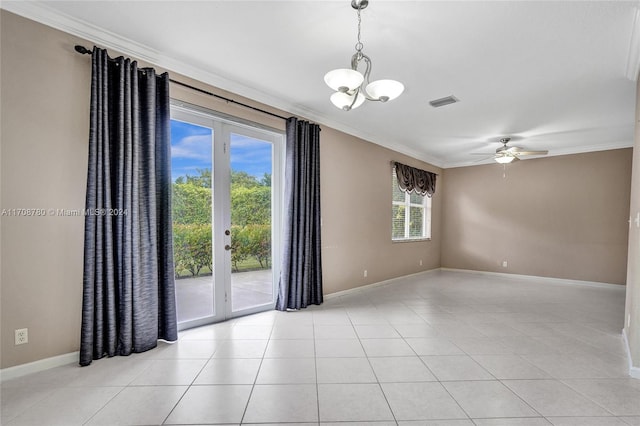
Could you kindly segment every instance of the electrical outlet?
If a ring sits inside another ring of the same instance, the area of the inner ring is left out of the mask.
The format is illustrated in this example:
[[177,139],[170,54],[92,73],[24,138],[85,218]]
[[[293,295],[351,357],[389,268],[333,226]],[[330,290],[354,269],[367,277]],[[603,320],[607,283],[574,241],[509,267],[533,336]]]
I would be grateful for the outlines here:
[[508,263],[505,259],[502,263],[502,267],[505,268],[509,267],[508,266]]
[[421,259],[419,262],[420,267],[421,266],[423,265],[423,261]]
[[22,329],[16,329],[15,332],[15,345],[19,345],[28,343],[28,330],[29,329],[26,328]]
[[364,270],[364,277],[366,278],[368,275],[368,271],[366,270]]

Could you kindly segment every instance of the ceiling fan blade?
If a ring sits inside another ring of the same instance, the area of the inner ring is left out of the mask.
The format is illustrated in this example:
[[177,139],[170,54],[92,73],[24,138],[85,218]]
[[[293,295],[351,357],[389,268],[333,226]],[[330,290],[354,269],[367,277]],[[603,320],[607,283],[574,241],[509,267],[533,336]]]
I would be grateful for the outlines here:
[[470,153],[470,155],[481,155],[489,157],[491,157],[495,155],[494,153]]
[[494,159],[496,157],[493,155],[488,155],[483,158],[473,161],[472,164],[474,164],[482,162],[490,159]]
[[542,151],[519,151],[518,150],[517,155],[523,156],[534,155],[547,155],[549,151],[545,150],[540,150]]
[[[497,154],[493,157],[495,161],[504,165],[506,165],[519,160],[517,153],[510,152],[504,151],[506,152],[499,153]],[[500,160],[504,158],[509,159],[511,159],[508,161]]]

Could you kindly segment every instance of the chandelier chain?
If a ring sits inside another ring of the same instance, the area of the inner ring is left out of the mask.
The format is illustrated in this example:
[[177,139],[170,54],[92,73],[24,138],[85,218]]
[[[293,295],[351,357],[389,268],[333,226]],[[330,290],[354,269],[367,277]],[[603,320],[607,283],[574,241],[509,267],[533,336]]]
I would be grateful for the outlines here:
[[[361,15],[362,9],[367,7],[369,0],[351,0],[351,7],[357,10],[357,42],[355,46],[356,53],[352,55],[350,69],[343,68],[332,70],[325,75],[325,81],[327,85],[336,91],[331,97],[331,102],[337,107],[345,111],[349,111],[359,106],[366,100],[385,103],[398,97],[404,90],[404,85],[394,80],[384,79],[370,82],[370,77],[372,66],[371,59],[363,52],[362,31],[362,19]],[[364,62],[364,73],[358,70],[360,62]]]
[[361,9],[362,8],[358,7],[357,12],[358,21],[357,34],[357,42],[355,46],[355,48],[358,54],[358,57],[361,58],[362,54],[363,44],[361,41]]

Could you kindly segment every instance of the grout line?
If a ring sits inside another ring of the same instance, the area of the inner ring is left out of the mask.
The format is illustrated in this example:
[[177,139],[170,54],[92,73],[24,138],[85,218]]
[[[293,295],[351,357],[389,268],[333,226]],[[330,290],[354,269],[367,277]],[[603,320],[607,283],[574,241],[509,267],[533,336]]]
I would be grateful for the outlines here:
[[315,383],[316,393],[316,399],[317,413],[318,425],[320,425],[321,420],[320,405],[320,396],[318,378],[318,369],[316,340],[315,331],[315,320],[312,312],[311,316],[312,332],[314,352],[314,362],[316,377]]
[[[161,424],[165,424],[168,419],[192,387],[197,379],[208,364],[217,350],[218,346],[215,344],[215,348],[211,355],[203,365],[200,370],[193,378],[190,384],[186,386],[186,390],[184,392],[167,415]],[[168,385],[171,386],[184,386],[186,385]],[[149,367],[143,371],[145,371],[151,367]],[[177,345],[180,342],[176,342]],[[143,373],[140,373],[137,377]]]
[[[317,411],[318,422],[308,422],[319,425],[322,420],[320,416],[319,385],[320,386],[318,371],[318,354],[316,330],[316,325],[349,325],[354,332],[356,338],[363,353],[359,358],[363,357],[367,359],[369,367],[372,371],[375,378],[375,382],[382,393],[397,425],[396,413],[394,413],[384,392],[383,385],[388,382],[381,382],[378,374],[374,368],[372,362],[378,356],[370,356],[365,349],[363,342],[368,339],[362,336],[357,332],[357,328],[361,326],[372,326],[371,330],[375,331],[376,326],[380,332],[385,331],[388,326],[400,335],[390,338],[399,340],[410,347],[413,355],[405,355],[409,357],[417,356],[426,369],[432,374],[435,380],[427,382],[418,381],[412,382],[400,382],[396,381],[387,383],[439,383],[445,390],[471,422],[475,424],[479,423],[468,417],[468,414],[453,396],[449,393],[444,384],[451,382],[481,382],[484,380],[440,380],[431,370],[426,364],[423,358],[430,355],[418,355],[417,351],[407,342],[413,337],[405,337],[398,330],[406,324],[397,323],[393,324],[389,323],[381,324],[360,324],[356,325],[357,315],[362,312],[366,315],[387,314],[386,308],[393,310],[397,308],[396,303],[400,303],[405,311],[414,313],[424,321],[418,326],[431,327],[430,323],[413,308],[418,309],[419,305],[408,305],[409,296],[408,295],[411,290],[416,291],[413,287],[403,289],[403,287],[398,287],[402,292],[397,301],[389,291],[391,288],[380,291],[374,290],[369,293],[364,292],[353,300],[335,300],[336,306],[329,300],[324,306],[344,314],[347,320],[341,324],[315,324],[313,313],[318,311],[310,312],[311,316],[311,339],[313,346],[313,353],[315,373],[315,380]],[[150,368],[155,362],[171,360],[157,359],[154,358],[139,360],[145,363],[145,367],[141,369],[129,383],[123,387],[118,385],[121,389],[100,408],[95,411],[87,421],[90,421],[127,388],[132,388],[149,386],[158,387],[173,387],[178,386],[186,388],[164,420],[164,424],[182,401],[183,402],[186,395],[193,388],[199,386],[195,383],[209,364],[214,360],[215,355],[221,348],[222,342],[232,342],[240,340],[249,341],[266,340],[264,339],[204,339],[202,340],[216,342],[213,353],[207,358],[201,358],[205,361],[201,368],[188,385],[174,385],[170,384],[156,385],[133,385],[134,380]],[[596,406],[600,406],[607,412],[614,416],[609,418],[620,418],[624,416],[617,416],[608,410],[586,394],[568,384],[567,381],[576,380],[582,380],[586,382],[596,383],[598,380],[602,380],[622,383],[629,378],[619,377],[601,378],[591,377],[572,379],[566,379],[558,378],[555,374],[548,378],[528,379],[498,379],[496,374],[494,374],[477,361],[475,360],[474,356],[481,356],[482,354],[471,355],[472,350],[465,350],[459,347],[461,354],[470,358],[488,373],[494,379],[488,381],[496,381],[506,388],[535,412],[539,414],[541,418],[545,418],[525,400],[507,385],[512,381],[547,381],[561,384],[592,403]],[[605,355],[604,346],[608,341],[605,337],[610,337],[613,335],[607,332],[605,328],[609,315],[599,315],[603,318],[598,322],[584,324],[584,332],[577,336],[573,336],[568,333],[563,333],[579,342],[583,343],[590,356],[599,357]],[[271,329],[265,345],[263,349],[259,364],[242,414],[241,422],[243,422],[250,402],[257,384],[257,380],[264,362],[269,344],[279,339],[274,339],[274,333],[277,322],[277,320],[271,324]],[[441,299],[447,301],[458,294],[456,289],[452,292],[448,292],[439,287],[432,288],[435,296],[432,298],[419,297],[429,304]],[[514,353],[509,354],[485,354],[493,356],[502,356],[506,355],[513,356],[541,370],[547,372],[544,368],[539,367],[535,364],[527,359],[528,354]],[[458,346],[449,335],[444,334],[440,337],[428,336],[421,336],[415,337],[421,339],[434,339],[434,338],[446,340],[456,347]],[[534,343],[539,340],[546,343],[542,336],[530,336],[524,332],[522,339],[526,338],[529,342]],[[461,309],[465,306],[474,306],[471,299],[464,299],[458,304]],[[573,353],[558,353],[557,356],[566,356],[570,359],[577,355]],[[509,296],[508,300],[502,297],[502,303],[506,304],[510,303],[515,299]],[[174,358],[173,361],[190,360],[194,360],[194,358]],[[544,310],[537,313],[540,315],[547,313],[553,313],[553,310]],[[576,325],[580,323],[575,320],[573,321],[566,321],[563,323]],[[462,315],[463,311],[455,309],[457,313],[452,313],[453,316]],[[555,309],[561,309],[564,303],[556,303],[557,307],[552,307]],[[3,387],[2,392],[10,391],[11,387]],[[59,389],[69,387],[65,385],[60,385],[54,389]],[[24,413],[24,410],[12,418],[12,420]],[[371,339],[384,340],[389,338],[380,338],[373,337]],[[602,335],[603,339],[594,340],[594,338]],[[34,386],[37,387],[46,387],[42,383]],[[393,358],[394,356],[386,355],[382,357]],[[382,296],[382,300],[375,299],[379,296]],[[32,405],[41,404],[41,400]],[[488,340],[491,336],[481,338]],[[618,355],[615,351],[610,353],[614,355]],[[603,416],[587,416],[590,417],[605,417]],[[344,422],[346,426],[351,422]],[[452,304],[446,306],[456,307]],[[603,329],[597,327],[598,323]],[[444,357],[448,355],[435,355]],[[241,359],[239,358],[226,358],[229,359]],[[477,300],[477,294],[473,299]],[[571,417],[569,416],[557,416],[560,417]],[[290,324],[288,321],[283,324]],[[101,386],[104,387],[114,387],[112,386]],[[329,358],[337,358],[335,357],[329,356]],[[371,424],[378,423],[372,421]],[[31,382],[26,381],[27,385]],[[368,384],[374,384],[373,381]],[[219,384],[221,387],[225,384]],[[424,419],[415,419],[420,420],[424,421]],[[248,383],[243,385],[248,386]],[[401,285],[404,283],[397,283]],[[562,343],[555,343],[559,345]]]
[[368,364],[376,379],[376,383],[384,399],[396,425],[398,425],[398,420],[396,414],[393,410],[386,394],[371,362],[371,358],[367,353],[364,346],[361,338],[357,331],[356,326],[353,322],[353,320],[349,314],[347,314],[350,323],[358,340],[363,351]]
[[[265,358],[266,352],[272,337],[275,326],[275,318],[271,326],[271,330],[268,338],[265,345],[255,377],[251,385],[251,389],[241,417],[240,420],[240,424],[243,424],[244,419],[246,415],[252,396],[256,386],[258,377],[262,368],[263,363]],[[255,339],[258,340],[264,340],[262,339]]]

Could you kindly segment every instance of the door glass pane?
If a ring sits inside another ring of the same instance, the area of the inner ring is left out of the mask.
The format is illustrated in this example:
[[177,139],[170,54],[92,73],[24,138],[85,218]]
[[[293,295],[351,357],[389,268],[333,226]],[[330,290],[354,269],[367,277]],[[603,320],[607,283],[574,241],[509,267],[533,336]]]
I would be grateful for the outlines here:
[[236,312],[272,303],[273,297],[271,222],[272,214],[272,187],[271,182],[273,145],[269,142],[234,133],[231,133],[230,147],[231,177],[230,199],[231,211],[231,297],[232,311]]
[[213,129],[177,120],[171,120],[172,170],[172,211],[174,242],[174,260],[176,275],[177,312],[178,324],[214,316],[214,293],[212,245],[212,147]]

